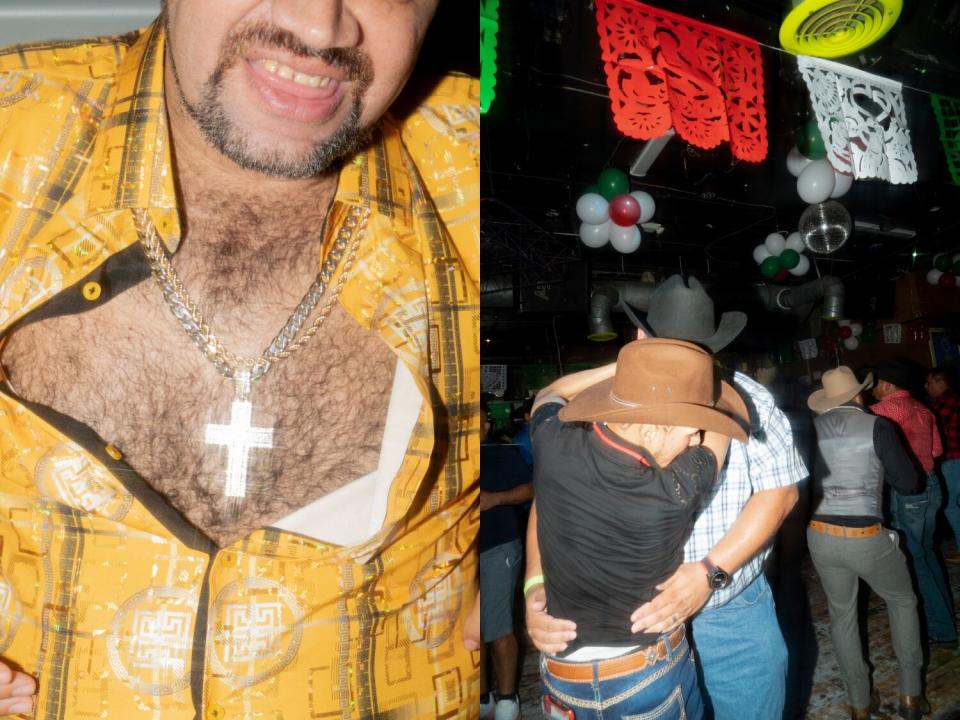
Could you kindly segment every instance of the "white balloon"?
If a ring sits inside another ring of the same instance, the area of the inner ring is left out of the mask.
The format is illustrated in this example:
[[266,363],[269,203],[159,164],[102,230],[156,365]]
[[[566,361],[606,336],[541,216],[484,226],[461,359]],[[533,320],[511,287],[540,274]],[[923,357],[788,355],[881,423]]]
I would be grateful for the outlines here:
[[609,219],[608,208],[609,203],[604,197],[596,193],[586,193],[577,200],[576,207],[576,212],[578,217],[582,222],[592,224],[600,224]]
[[858,336],[862,334],[863,329],[861,323],[853,322],[849,325],[854,336]]
[[803,155],[795,145],[788,153],[786,160],[786,165],[789,172],[795,177],[799,176],[805,167],[812,161]]
[[641,241],[641,231],[636,225],[624,226],[620,226],[613,224],[610,229],[610,242],[613,247],[620,252],[625,254],[634,252],[640,247]]
[[832,198],[839,198],[846,194],[852,185],[854,179],[852,175],[845,174],[834,170],[835,178],[835,183],[834,188],[829,197]]
[[586,247],[599,248],[605,245],[609,241],[612,223],[608,220],[599,224],[581,223],[579,230],[579,237]]
[[801,276],[807,273],[810,268],[810,261],[806,255],[801,254],[797,266],[789,270],[789,273],[795,276]]
[[812,162],[804,168],[797,180],[797,191],[801,199],[805,202],[812,205],[821,203],[829,199],[835,185],[835,172],[827,159],[823,158]]
[[755,247],[753,251],[753,258],[758,265],[763,262],[766,258],[770,257],[774,254],[767,248],[765,244],[760,244]]
[[793,250],[801,254],[807,249],[799,232],[796,231],[789,234],[786,239],[785,248]]
[[849,326],[852,324],[850,320],[846,319],[842,319],[837,321],[838,326],[840,327]]
[[938,285],[940,277],[944,274],[941,271],[934,268],[929,271],[926,276],[927,282],[932,285]]
[[960,253],[957,253],[950,259],[954,262],[958,262],[956,261],[960,260]]
[[765,239],[764,244],[772,255],[780,255],[785,248],[786,242],[784,236],[778,233],[771,233]]
[[859,339],[855,336],[851,336],[843,340],[844,345],[847,349],[852,351],[857,349],[860,343]]
[[649,193],[642,191],[634,191],[629,194],[636,199],[640,206],[641,212],[639,222],[642,223],[649,221],[654,216],[656,208],[655,200]]

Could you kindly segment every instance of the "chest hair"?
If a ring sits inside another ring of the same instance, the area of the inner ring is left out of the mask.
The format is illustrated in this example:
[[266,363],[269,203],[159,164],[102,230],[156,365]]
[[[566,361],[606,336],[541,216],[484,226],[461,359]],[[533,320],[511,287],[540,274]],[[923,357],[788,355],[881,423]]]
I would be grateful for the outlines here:
[[338,304],[318,334],[302,351],[284,360],[252,386],[253,426],[274,426],[273,449],[250,450],[246,499],[239,509],[229,507],[223,495],[227,450],[204,442],[206,423],[229,423],[234,382],[219,375],[169,314],[151,278],[101,306],[84,314],[42,320],[13,332],[1,359],[14,388],[23,399],[41,403],[82,422],[122,450],[126,461],[193,525],[222,546],[272,522],[376,468],[396,364],[395,356],[378,337],[360,327]]

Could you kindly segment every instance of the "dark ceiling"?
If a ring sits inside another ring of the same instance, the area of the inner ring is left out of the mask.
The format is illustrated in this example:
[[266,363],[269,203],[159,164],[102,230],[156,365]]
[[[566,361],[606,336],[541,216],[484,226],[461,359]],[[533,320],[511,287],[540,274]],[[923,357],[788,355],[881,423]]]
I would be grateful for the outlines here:
[[[482,121],[482,257],[484,333],[498,337],[543,335],[558,343],[556,331],[543,333],[544,324],[582,324],[589,285],[604,278],[637,279],[648,270],[659,278],[679,270],[716,283],[735,285],[762,281],[751,251],[770,231],[794,231],[805,204],[798,198],[794,178],[786,171],[785,158],[794,143],[794,129],[812,117],[807,91],[792,55],[764,47],[763,56],[769,154],[761,164],[732,159],[727,143],[707,152],[673,137],[644,178],[631,178],[631,190],[648,190],[658,202],[654,221],[664,227],[661,234],[646,233],[640,250],[625,256],[608,247],[591,251],[578,241],[575,201],[607,164],[626,171],[644,143],[622,136],[614,127],[599,50],[593,5],[585,0],[501,0],[496,99]],[[838,61],[902,82],[912,142],[920,174],[917,184],[898,186],[876,180],[859,180],[840,201],[857,221],[872,223],[881,230],[855,230],[848,244],[832,255],[815,257],[820,274],[841,277],[856,311],[859,297],[881,298],[865,304],[882,317],[892,302],[892,280],[914,268],[930,268],[933,253],[960,250],[960,188],[951,183],[928,93],[910,88],[960,96],[960,4],[949,0],[907,0],[898,25],[880,42],[859,54]],[[787,4],[764,0],[699,1],[671,0],[669,9],[749,36],[764,44],[779,47],[778,31]],[[488,355],[500,355],[488,344]]]

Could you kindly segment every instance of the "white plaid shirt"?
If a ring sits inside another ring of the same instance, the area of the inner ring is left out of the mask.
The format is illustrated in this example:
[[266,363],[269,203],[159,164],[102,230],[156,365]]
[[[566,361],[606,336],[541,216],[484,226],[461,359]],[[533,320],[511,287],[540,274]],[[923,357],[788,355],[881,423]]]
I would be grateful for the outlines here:
[[[800,482],[809,474],[794,445],[792,429],[786,416],[777,408],[771,395],[764,387],[742,373],[735,373],[732,384],[739,390],[748,407],[751,422],[750,437],[746,444],[735,440],[731,442],[726,462],[712,496],[697,519],[691,536],[685,546],[685,562],[697,562],[702,560],[731,527],[753,493],[783,487]],[[732,581],[727,588],[714,591],[705,606],[707,610],[725,604],[745,589],[761,573],[770,549],[770,543],[732,575]]]

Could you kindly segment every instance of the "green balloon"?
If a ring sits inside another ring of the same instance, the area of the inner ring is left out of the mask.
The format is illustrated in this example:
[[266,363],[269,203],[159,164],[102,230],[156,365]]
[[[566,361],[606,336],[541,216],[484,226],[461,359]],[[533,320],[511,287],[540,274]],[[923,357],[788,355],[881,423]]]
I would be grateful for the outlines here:
[[770,256],[762,261],[760,268],[761,272],[764,277],[770,278],[778,274],[781,269],[781,261],[779,257],[775,256]]
[[951,270],[952,264],[951,260],[949,256],[945,254],[941,254],[935,258],[934,265],[936,269],[942,272],[947,272]]
[[812,160],[816,160],[825,157],[826,152],[822,137],[818,127],[816,121],[812,120],[795,130],[795,136],[797,147],[804,156]]
[[629,182],[626,174],[619,169],[608,167],[601,172],[598,178],[598,184],[600,193],[606,200],[610,201],[613,197],[629,193]]
[[795,268],[799,264],[800,256],[797,251],[790,249],[786,249],[779,256],[780,263],[782,267],[788,270]]
[[584,189],[582,194],[586,194],[591,193],[596,194],[600,194],[600,190],[597,184],[593,184],[584,188]]

